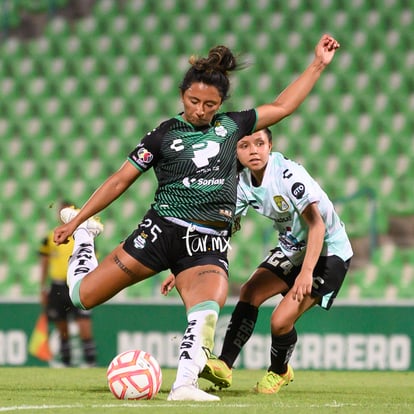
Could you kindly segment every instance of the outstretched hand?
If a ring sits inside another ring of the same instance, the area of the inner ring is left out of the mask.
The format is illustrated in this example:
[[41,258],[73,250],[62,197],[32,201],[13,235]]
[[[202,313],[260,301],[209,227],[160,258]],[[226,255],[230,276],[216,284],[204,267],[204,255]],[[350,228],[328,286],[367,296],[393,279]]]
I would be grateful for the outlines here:
[[328,34],[324,34],[319,41],[315,48],[315,56],[320,59],[323,64],[328,65],[332,60],[336,50],[340,47],[339,42],[334,38]]

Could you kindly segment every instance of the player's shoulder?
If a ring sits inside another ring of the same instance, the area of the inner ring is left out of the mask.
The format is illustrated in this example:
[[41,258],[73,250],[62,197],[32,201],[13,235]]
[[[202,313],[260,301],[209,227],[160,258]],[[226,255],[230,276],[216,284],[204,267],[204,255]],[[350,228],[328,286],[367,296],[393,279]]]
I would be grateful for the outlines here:
[[257,121],[257,115],[256,111],[253,107],[252,109],[248,109],[237,111],[230,111],[217,113],[214,118],[214,122],[219,122],[228,119],[230,119],[238,125],[248,125],[249,129],[253,130],[253,128]]
[[169,130],[174,129],[174,126],[180,123],[180,119],[177,117],[173,117],[163,121],[157,126],[151,130],[146,134],[145,138],[165,135]]
[[282,170],[287,168],[292,171],[301,171],[305,170],[303,166],[298,162],[289,158],[285,155],[279,152],[271,152],[269,158],[269,163],[275,168],[281,169]]
[[251,174],[249,169],[247,168],[245,168],[239,173],[238,178],[238,182],[239,186],[250,186],[251,178]]
[[269,158],[268,165],[274,170],[282,170],[286,168],[294,166],[295,165],[291,163],[293,162],[283,154],[279,152],[272,152],[269,154]]

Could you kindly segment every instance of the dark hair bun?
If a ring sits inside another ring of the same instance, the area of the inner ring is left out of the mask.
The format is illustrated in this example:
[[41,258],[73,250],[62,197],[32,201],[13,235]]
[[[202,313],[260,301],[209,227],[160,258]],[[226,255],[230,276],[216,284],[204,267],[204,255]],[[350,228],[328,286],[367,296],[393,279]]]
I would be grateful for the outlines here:
[[210,50],[207,58],[199,58],[192,56],[189,61],[192,66],[196,69],[202,71],[217,71],[226,74],[230,71],[237,69],[237,62],[235,57],[229,48],[225,46],[220,45],[210,49]]

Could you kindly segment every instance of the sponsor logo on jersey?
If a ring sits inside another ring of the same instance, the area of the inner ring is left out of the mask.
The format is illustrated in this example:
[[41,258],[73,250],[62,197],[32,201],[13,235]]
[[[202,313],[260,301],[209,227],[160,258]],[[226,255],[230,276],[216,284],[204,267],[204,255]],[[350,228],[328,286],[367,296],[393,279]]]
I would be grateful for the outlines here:
[[291,178],[293,174],[288,170],[290,169],[285,169],[283,172],[282,177],[285,179],[287,179]]
[[140,148],[138,152],[138,156],[139,160],[147,164],[151,162],[153,158],[153,154],[145,148]]
[[219,179],[213,178],[211,179],[199,179],[197,180],[197,184],[202,186],[217,185],[222,185],[226,182],[225,181],[224,179]]
[[297,252],[303,250],[306,246],[306,242],[302,240],[303,241],[299,241],[291,232],[291,228],[287,227],[285,232],[281,232],[279,235],[279,242],[282,247],[286,250],[293,251],[291,252],[296,251]]
[[197,180],[194,178],[190,179],[189,177],[185,177],[182,182],[185,187],[190,188],[191,184],[195,182]]
[[280,223],[286,223],[292,221],[292,218],[290,214],[289,215],[275,219],[274,220],[275,222]]
[[218,179],[214,178],[210,179],[201,179],[203,178],[197,179],[193,178],[185,177],[182,182],[185,187],[190,188],[191,185],[195,183],[200,186],[222,185],[225,183],[225,179]]
[[297,182],[292,185],[291,191],[293,195],[296,199],[301,199],[303,196],[305,192],[305,185],[302,183]]
[[289,209],[289,205],[283,197],[284,196],[278,195],[277,195],[273,197],[273,199],[276,205],[280,211],[286,211]]

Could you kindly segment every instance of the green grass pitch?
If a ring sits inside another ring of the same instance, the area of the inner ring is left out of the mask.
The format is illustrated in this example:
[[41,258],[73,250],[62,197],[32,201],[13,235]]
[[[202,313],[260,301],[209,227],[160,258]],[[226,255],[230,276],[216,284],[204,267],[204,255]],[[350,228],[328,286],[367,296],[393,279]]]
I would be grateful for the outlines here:
[[[288,413],[297,414],[328,413],[353,414],[376,413],[414,413],[414,372],[373,372],[295,371],[295,381],[275,395],[258,395],[252,392],[252,387],[265,371],[234,370],[232,387],[225,390],[210,390],[221,397],[221,401],[212,403],[190,402],[167,402],[168,393],[175,376],[175,370],[163,369],[163,383],[160,393],[151,401],[122,401],[114,398],[106,385],[106,368],[82,369],[78,368],[60,369],[26,367],[22,368],[0,368],[0,413],[33,414],[41,413],[60,414],[107,414],[157,413],[174,414],[190,414],[203,413],[226,414],[235,413],[239,414]],[[210,386],[208,382],[200,379],[200,388],[208,390]]]

